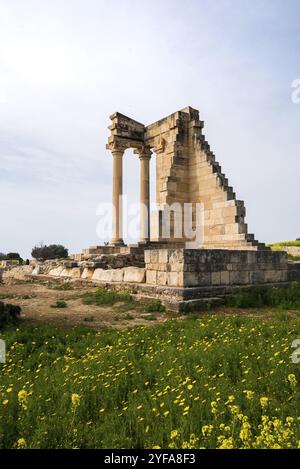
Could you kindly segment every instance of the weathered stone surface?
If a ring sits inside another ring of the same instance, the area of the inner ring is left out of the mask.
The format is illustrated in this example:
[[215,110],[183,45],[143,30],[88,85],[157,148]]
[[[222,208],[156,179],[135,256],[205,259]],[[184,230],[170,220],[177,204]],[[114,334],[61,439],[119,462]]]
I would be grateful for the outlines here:
[[125,268],[124,269],[124,282],[144,283],[145,281],[146,276],[146,272],[144,268],[132,267],[127,267]]
[[81,269],[78,267],[74,267],[76,268],[66,268],[61,272],[60,276],[63,277],[76,278],[80,278],[81,276]]
[[63,271],[64,270],[65,270],[63,266],[60,266],[56,267],[50,270],[49,273],[50,276],[59,277]]
[[82,275],[81,273],[81,278],[84,279],[90,279],[88,280],[92,279],[93,274],[95,269],[86,267],[83,270]]
[[108,282],[121,282],[123,281],[124,273],[124,269],[111,269],[107,270],[103,269],[95,269],[92,278],[93,281]]
[[146,283],[152,285],[156,285],[157,283],[157,272],[152,270],[146,270]]
[[40,275],[42,272],[42,270],[41,266],[38,265],[33,269],[32,274],[33,276]]
[[9,269],[4,271],[2,277],[4,279],[26,280],[30,276],[31,276],[33,270],[33,266],[19,266],[17,267],[13,267]]
[[[240,285],[248,285],[264,283],[281,282],[287,281],[288,276],[287,269],[287,255],[282,252],[263,251],[225,250],[176,249],[162,250],[157,249],[152,251],[150,256],[146,256],[146,283],[161,285],[193,287],[197,286]],[[158,259],[161,261],[160,264],[151,262]]]

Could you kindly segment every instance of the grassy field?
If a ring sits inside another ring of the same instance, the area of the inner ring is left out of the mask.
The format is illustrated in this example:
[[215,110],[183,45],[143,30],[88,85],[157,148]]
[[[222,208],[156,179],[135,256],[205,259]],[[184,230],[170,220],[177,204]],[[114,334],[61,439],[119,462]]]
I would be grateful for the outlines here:
[[121,330],[98,331],[77,328],[69,329],[21,324],[17,328],[12,326],[0,333],[0,338],[7,340],[7,364],[0,364],[0,448],[296,448],[300,446],[300,364],[293,364],[291,358],[293,339],[300,338],[300,319],[298,315],[278,310],[259,311],[261,317],[209,315],[181,320],[171,320],[159,325]]
[[300,247],[300,240],[296,240],[292,241],[286,241],[280,242],[269,244],[268,245],[268,246],[272,246],[276,247],[276,246],[280,247],[285,246],[296,246]]

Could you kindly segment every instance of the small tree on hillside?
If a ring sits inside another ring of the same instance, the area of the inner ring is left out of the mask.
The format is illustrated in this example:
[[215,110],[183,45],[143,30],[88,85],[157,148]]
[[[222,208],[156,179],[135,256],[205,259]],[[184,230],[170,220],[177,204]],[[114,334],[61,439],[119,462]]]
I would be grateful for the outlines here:
[[68,256],[68,249],[67,249],[63,246],[59,244],[54,244],[47,246],[42,244],[39,246],[35,246],[32,250],[31,254],[33,258],[41,260],[44,260],[60,258],[67,258]]
[[7,260],[20,260],[22,259],[19,253],[13,252],[11,252],[7,254],[6,257]]

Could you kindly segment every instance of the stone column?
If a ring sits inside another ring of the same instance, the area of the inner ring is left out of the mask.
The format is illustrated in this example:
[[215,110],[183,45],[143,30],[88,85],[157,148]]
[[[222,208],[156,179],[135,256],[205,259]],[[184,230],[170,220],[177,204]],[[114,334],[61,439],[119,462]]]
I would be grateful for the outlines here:
[[111,245],[123,245],[124,243],[123,239],[122,218],[122,211],[123,181],[123,150],[111,150],[113,157],[113,191],[112,195],[113,209],[112,236]]
[[145,243],[149,241],[150,237],[150,193],[149,182],[150,178],[149,169],[149,165],[151,154],[151,150],[144,150],[139,153],[140,165],[140,242]]

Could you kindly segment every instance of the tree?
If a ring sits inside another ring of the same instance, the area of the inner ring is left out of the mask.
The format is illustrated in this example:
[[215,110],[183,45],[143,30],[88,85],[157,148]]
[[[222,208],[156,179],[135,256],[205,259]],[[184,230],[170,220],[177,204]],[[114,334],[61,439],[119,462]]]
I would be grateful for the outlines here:
[[68,256],[68,249],[67,249],[63,246],[59,244],[52,244],[48,246],[42,244],[39,246],[35,246],[32,250],[31,254],[33,258],[40,260],[54,259],[61,258],[67,258]]
[[7,260],[18,260],[22,259],[19,253],[13,252],[11,252],[7,254],[6,257]]
[[5,260],[7,259],[6,254],[0,252],[0,261]]

